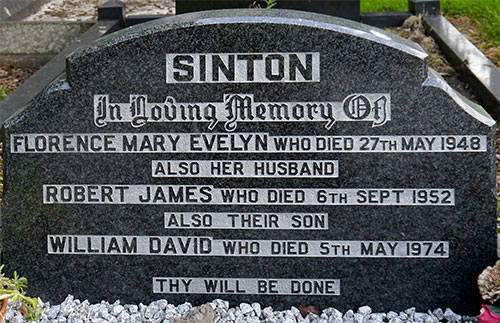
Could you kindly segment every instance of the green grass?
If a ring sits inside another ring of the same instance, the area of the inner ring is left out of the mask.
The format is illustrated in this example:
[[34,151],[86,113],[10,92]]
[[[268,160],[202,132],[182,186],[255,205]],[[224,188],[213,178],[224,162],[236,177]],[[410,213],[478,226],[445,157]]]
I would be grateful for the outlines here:
[[0,101],[4,99],[7,96],[8,92],[5,88],[0,87]]
[[481,31],[481,36],[484,41],[489,42],[491,46],[500,46],[500,0],[441,0],[441,7],[445,15],[453,16],[460,15],[467,15],[472,20],[478,23],[479,30]]
[[408,0],[361,0],[361,12],[389,11],[408,11]]
[[[441,9],[446,16],[467,15],[472,21],[477,22],[481,35],[482,40],[492,46],[500,46],[500,0],[441,0]],[[408,0],[361,0],[361,12],[388,11],[408,11]]]

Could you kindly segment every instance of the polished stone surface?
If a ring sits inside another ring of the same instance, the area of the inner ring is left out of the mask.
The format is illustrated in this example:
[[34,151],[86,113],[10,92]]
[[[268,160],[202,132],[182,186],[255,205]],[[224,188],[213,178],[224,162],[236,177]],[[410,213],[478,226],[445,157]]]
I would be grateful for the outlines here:
[[408,0],[408,3],[409,9],[413,14],[418,15],[422,14],[423,15],[438,15],[440,12],[440,0]]
[[493,63],[476,47],[464,36],[442,15],[424,17],[424,21],[431,34],[438,42],[443,51],[450,60],[453,66],[467,82],[472,88],[480,102],[497,121],[500,116],[500,69]]
[[380,28],[395,27],[400,27],[406,19],[412,15],[412,13],[408,11],[391,11],[389,12],[368,12],[362,13],[361,18],[361,22],[372,26]]
[[[4,124],[5,193],[2,208],[4,259],[8,273],[14,270],[30,279],[30,293],[58,303],[69,293],[80,299],[137,302],[163,298],[176,303],[187,301],[198,304],[218,297],[235,303],[255,301],[281,309],[302,304],[347,309],[369,304],[375,311],[416,306],[418,311],[447,306],[463,314],[477,314],[481,301],[475,284],[477,275],[496,260],[496,199],[494,181],[494,121],[478,106],[468,104],[426,66],[426,54],[415,44],[373,27],[323,15],[283,10],[226,10],[174,16],[120,31],[71,54],[67,60],[67,79],[52,84],[34,102]],[[256,172],[260,162],[270,167],[280,162],[281,173],[270,175]],[[302,169],[313,162],[330,167],[312,176]],[[209,279],[222,279],[221,289],[207,291]],[[183,165],[195,167],[185,177]]]

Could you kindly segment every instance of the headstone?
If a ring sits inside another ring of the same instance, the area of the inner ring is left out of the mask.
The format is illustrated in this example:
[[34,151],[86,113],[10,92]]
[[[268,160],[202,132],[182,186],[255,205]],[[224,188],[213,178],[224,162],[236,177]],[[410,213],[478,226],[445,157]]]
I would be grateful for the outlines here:
[[[272,8],[277,9],[286,9],[306,11],[331,15],[356,21],[360,21],[360,0],[279,0],[274,3]],[[196,11],[237,8],[246,8],[258,6],[266,8],[267,4],[262,0],[176,0],[176,14],[181,14]]]
[[30,279],[29,292],[51,302],[60,302],[69,293],[81,299],[138,302],[164,298],[171,302],[201,303],[221,297],[234,303],[256,301],[281,309],[302,304],[346,309],[368,304],[376,311],[413,307],[421,310],[450,307],[464,314],[478,313],[480,300],[475,277],[495,260],[496,227],[494,173],[494,122],[480,107],[467,103],[426,66],[426,55],[417,45],[373,27],[318,14],[281,10],[247,9],[194,13],[162,19],[113,34],[67,57],[67,78],[50,85],[34,102],[4,124],[5,193],[2,208],[4,261],[9,271],[16,270]]

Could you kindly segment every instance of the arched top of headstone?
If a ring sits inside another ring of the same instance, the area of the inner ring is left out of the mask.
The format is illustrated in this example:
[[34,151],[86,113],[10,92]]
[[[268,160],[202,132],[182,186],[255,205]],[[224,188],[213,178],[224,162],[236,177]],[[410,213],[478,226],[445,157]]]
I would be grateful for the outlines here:
[[[202,47],[213,52],[240,52],[244,48],[252,48],[257,52],[257,47],[266,48],[274,47],[277,51],[290,51],[290,46],[315,50],[330,51],[340,56],[357,57],[351,63],[353,68],[362,65],[370,65],[370,70],[375,74],[384,69],[389,62],[380,60],[387,50],[392,52],[401,64],[400,73],[423,82],[427,76],[426,59],[427,55],[419,45],[380,29],[341,18],[313,13],[279,9],[268,10],[258,9],[229,9],[197,12],[168,17],[122,30],[102,38],[86,48],[75,52],[68,57],[68,78],[72,83],[79,84],[79,80],[106,74],[109,61],[107,57],[115,60],[121,57],[120,53],[126,57],[138,59],[147,76],[153,66],[149,60],[154,53],[183,52],[194,52]],[[193,37],[193,29],[197,29],[206,34],[202,37]],[[136,52],[133,48],[144,50]],[[120,64],[123,68],[127,64]],[[405,61],[412,62],[406,65]]]
[[163,18],[122,30],[100,39],[86,49],[76,52],[68,58],[77,64],[79,58],[93,52],[101,50],[105,47],[114,45],[129,40],[142,37],[147,34],[153,34],[167,32],[176,29],[203,26],[229,24],[262,24],[291,25],[321,29],[344,34],[389,46],[421,59],[425,59],[427,55],[419,45],[381,29],[350,20],[316,13],[282,9],[265,10],[259,9],[228,9],[224,10],[201,11]]
[[[87,87],[91,84],[107,85],[106,91],[134,90],[137,86],[158,90],[178,82],[170,82],[172,67],[164,67],[170,58],[169,54],[216,53],[228,54],[273,52],[278,53],[305,52],[318,53],[317,81],[327,82],[332,92],[341,93],[379,91],[384,88],[404,92],[409,96],[418,94],[417,89],[428,85],[441,88],[445,93],[454,93],[445,82],[428,80],[427,54],[417,44],[380,29],[341,18],[313,13],[290,10],[232,9],[197,12],[169,17],[125,29],[100,39],[88,47],[75,52],[67,58],[67,79],[74,88]],[[482,108],[465,102],[459,95],[450,95],[457,105],[476,119],[488,125],[494,124],[492,120]],[[236,74],[249,73],[251,68],[258,69],[253,60],[236,56]],[[195,77],[187,83],[227,83],[222,80],[210,79],[212,71],[208,68],[205,73],[194,71]],[[228,83],[251,83],[247,78],[237,79]],[[177,62],[185,68],[199,68],[197,61],[190,66]],[[278,83],[264,78],[256,83]],[[123,79],[115,77],[111,80],[109,75],[124,75]],[[440,77],[436,74],[430,78]]]

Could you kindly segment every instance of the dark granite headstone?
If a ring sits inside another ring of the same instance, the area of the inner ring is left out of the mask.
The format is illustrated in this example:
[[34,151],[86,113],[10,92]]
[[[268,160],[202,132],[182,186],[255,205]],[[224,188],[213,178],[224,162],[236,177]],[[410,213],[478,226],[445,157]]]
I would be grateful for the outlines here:
[[480,301],[475,277],[495,260],[494,121],[477,106],[469,105],[427,67],[425,54],[417,45],[374,28],[328,16],[292,11],[254,9],[201,12],[168,18],[117,32],[67,57],[67,80],[52,84],[33,103],[4,124],[5,194],[2,209],[4,260],[9,271],[16,270],[30,279],[29,293],[57,303],[70,293],[81,299],[135,302],[164,298],[170,301],[201,303],[218,297],[234,302],[255,301],[281,308],[302,304],[343,309],[369,304],[376,311],[414,306],[419,310],[446,306],[464,314],[478,313]]

